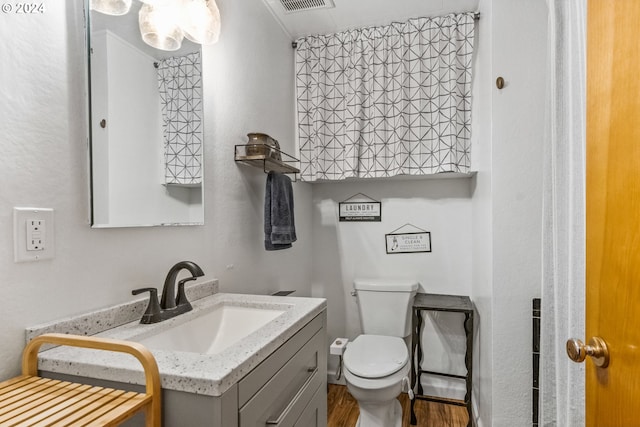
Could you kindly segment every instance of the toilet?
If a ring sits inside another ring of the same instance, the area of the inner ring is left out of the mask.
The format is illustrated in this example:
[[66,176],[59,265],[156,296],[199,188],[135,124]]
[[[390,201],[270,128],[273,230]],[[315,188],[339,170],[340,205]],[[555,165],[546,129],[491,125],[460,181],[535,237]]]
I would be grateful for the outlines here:
[[411,306],[418,287],[417,281],[406,280],[358,279],[354,281],[355,294],[357,299],[363,333],[348,344],[343,356],[343,371],[348,390],[358,402],[360,412],[357,427],[400,427],[402,420],[402,409],[397,398],[400,393],[409,389],[410,358],[406,339],[411,333]]

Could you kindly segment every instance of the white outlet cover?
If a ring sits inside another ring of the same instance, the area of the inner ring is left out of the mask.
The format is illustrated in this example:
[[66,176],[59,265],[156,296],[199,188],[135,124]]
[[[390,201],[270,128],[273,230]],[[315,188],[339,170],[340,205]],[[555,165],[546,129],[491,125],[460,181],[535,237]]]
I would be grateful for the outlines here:
[[[54,210],[49,208],[30,208],[14,207],[14,262],[23,262],[38,261],[53,258],[55,254],[54,227]],[[43,236],[44,240],[42,249],[36,250],[27,250],[27,221],[40,220],[44,221],[46,231]]]

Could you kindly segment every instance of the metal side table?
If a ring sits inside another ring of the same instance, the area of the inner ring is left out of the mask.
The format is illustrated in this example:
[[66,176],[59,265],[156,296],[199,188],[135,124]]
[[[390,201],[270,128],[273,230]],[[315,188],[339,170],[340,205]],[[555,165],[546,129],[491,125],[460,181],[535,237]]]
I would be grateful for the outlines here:
[[[411,403],[411,424],[416,426],[417,422],[414,407],[415,399],[427,400],[447,404],[451,404],[459,406],[465,406],[469,415],[468,427],[472,427],[472,404],[471,400],[472,392],[473,344],[473,334],[474,308],[469,296],[460,296],[418,293],[415,298],[412,309],[412,346],[411,369],[411,387],[416,393],[415,398]],[[466,336],[466,350],[465,357],[466,375],[460,375],[422,370],[421,365],[423,355],[421,341],[421,333],[423,324],[422,311],[458,312],[464,314],[464,328]],[[466,383],[466,393],[463,401],[424,395],[420,378],[422,374],[434,375],[452,378],[464,379]]]

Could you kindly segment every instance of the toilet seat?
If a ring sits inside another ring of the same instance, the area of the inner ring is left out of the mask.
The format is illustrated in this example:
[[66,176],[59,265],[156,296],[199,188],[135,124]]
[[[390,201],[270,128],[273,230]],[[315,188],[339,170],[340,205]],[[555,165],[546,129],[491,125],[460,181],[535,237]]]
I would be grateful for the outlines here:
[[403,339],[397,337],[377,335],[365,335],[359,336],[353,341],[348,344],[343,358],[345,370],[358,377],[372,380],[387,377],[401,370],[406,366],[409,359],[408,354],[407,347]]
[[404,377],[408,377],[410,370],[409,364],[405,364],[401,369],[394,373],[385,377],[371,378],[363,378],[352,373],[349,369],[345,368],[343,372],[346,383],[359,388],[367,390],[378,390],[398,386],[398,395],[400,391],[400,386]]

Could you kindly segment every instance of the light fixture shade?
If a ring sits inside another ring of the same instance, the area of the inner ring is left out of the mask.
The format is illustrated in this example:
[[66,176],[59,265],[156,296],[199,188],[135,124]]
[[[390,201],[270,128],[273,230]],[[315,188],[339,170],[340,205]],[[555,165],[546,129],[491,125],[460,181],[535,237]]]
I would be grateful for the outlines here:
[[177,0],[140,0],[141,3],[144,3],[149,4],[153,6],[158,6],[165,5],[169,3],[175,2]]
[[132,0],[90,0],[90,7],[91,9],[104,14],[113,15],[124,15],[128,13],[130,9],[132,4]]
[[179,11],[176,7],[180,3],[174,3],[160,4],[156,6],[146,3],[142,5],[139,14],[139,26],[141,35],[144,42],[153,47],[161,50],[174,51],[181,47],[184,34],[182,30],[176,21]]
[[216,43],[219,39],[221,23],[219,10],[214,0],[182,0],[181,26],[184,32],[185,37],[191,41],[197,43],[207,45]]

